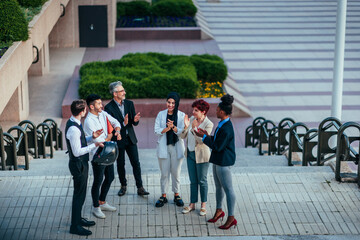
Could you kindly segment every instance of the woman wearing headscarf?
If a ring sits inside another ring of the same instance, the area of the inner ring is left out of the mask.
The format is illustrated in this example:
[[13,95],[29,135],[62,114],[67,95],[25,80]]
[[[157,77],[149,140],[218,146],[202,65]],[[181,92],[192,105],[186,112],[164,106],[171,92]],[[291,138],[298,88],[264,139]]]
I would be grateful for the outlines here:
[[157,146],[157,154],[161,175],[160,180],[162,195],[156,203],[155,207],[161,207],[168,202],[166,195],[168,189],[170,176],[172,180],[172,190],[174,193],[174,203],[178,206],[185,206],[179,194],[180,188],[180,175],[181,167],[184,157],[184,141],[179,137],[184,128],[184,120],[185,114],[178,110],[180,98],[177,92],[172,92],[168,94],[166,103],[167,109],[159,112],[156,118],[154,129],[155,133],[158,137]]
[[190,204],[183,209],[182,213],[187,214],[195,209],[195,204],[198,200],[199,191],[200,189],[201,207],[199,213],[200,216],[205,216],[207,212],[206,207],[208,188],[207,177],[209,165],[210,151],[209,147],[203,143],[201,138],[195,135],[194,131],[198,128],[204,129],[208,132],[212,131],[214,124],[208,119],[207,114],[210,107],[209,103],[201,99],[200,99],[193,102],[192,106],[193,110],[193,116],[189,119],[187,115],[185,117],[185,123],[184,121],[185,128],[181,136],[182,138],[186,139],[187,147],[187,163],[190,182]]
[[225,193],[227,202],[228,216],[227,221],[218,228],[223,229],[228,229],[233,226],[237,226],[237,221],[234,216],[235,202],[236,198],[232,183],[231,170],[231,166],[234,165],[236,157],[235,150],[235,142],[234,131],[232,123],[230,120],[230,116],[232,112],[232,104],[234,100],[233,96],[228,94],[223,96],[216,110],[216,114],[220,121],[215,131],[214,136],[210,136],[206,130],[199,128],[199,130],[195,132],[200,138],[201,136],[203,142],[212,149],[210,158],[210,162],[213,163],[213,174],[216,190],[216,211],[212,219],[207,221],[214,223],[225,216],[225,213],[222,209],[222,203],[224,196],[224,191]]

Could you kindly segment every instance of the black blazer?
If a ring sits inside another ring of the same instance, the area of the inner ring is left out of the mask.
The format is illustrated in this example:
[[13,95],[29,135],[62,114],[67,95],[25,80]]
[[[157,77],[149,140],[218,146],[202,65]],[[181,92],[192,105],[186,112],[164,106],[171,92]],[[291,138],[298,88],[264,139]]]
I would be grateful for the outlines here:
[[235,140],[234,135],[235,137],[233,126],[230,120],[224,124],[217,132],[215,142],[214,140],[214,136],[206,136],[203,142],[212,149],[211,155],[209,161],[214,164],[222,166],[230,166],[234,165],[236,157],[235,150]]
[[[112,100],[105,106],[104,110],[120,122],[121,126],[121,134],[122,140],[118,141],[119,148],[120,147],[125,147],[124,141],[127,136],[126,133],[126,129],[129,137],[132,143],[132,144],[136,144],[137,140],[135,132],[133,126],[137,126],[139,123],[139,121],[135,123],[134,118],[136,114],[135,112],[135,108],[133,102],[130,100],[125,99],[123,103],[124,105],[124,110],[125,114],[123,117],[120,110],[117,104],[114,100]],[[128,123],[125,127],[124,125],[124,117],[127,113],[128,115]],[[116,141],[116,137],[114,136],[112,140]]]

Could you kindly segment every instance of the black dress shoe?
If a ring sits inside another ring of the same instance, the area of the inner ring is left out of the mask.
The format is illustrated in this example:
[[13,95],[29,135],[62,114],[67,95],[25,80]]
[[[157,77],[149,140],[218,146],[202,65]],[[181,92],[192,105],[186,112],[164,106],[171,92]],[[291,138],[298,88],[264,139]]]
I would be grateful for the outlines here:
[[86,229],[81,226],[78,225],[78,226],[73,227],[72,225],[70,228],[70,232],[71,234],[75,234],[83,236],[87,236],[92,234],[92,232]]
[[181,207],[184,206],[184,202],[183,201],[179,195],[178,195],[174,197],[174,202],[176,205]]
[[81,226],[90,227],[95,225],[96,223],[94,221],[90,221],[84,218],[81,218]]
[[126,194],[126,190],[127,190],[126,186],[122,186],[118,193],[118,196],[122,196]]
[[142,196],[149,195],[149,191],[148,193],[143,187],[139,187],[141,188],[138,188],[137,193],[138,195]]
[[168,201],[166,197],[160,197],[157,201],[155,205],[157,207],[163,207],[165,203],[169,202]]

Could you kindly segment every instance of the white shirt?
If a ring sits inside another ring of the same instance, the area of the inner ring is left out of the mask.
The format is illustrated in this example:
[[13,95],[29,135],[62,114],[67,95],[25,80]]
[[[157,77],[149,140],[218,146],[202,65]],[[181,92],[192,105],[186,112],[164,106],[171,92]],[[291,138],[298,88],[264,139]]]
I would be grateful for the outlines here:
[[[66,134],[66,138],[69,140],[72,152],[75,157],[78,157],[86,154],[89,153],[96,147],[94,143],[90,145],[85,147],[81,147],[81,132],[79,128],[75,126],[71,126],[68,130]],[[71,116],[70,120],[80,125],[81,125],[81,122],[73,116]],[[87,144],[88,143],[92,141],[92,133],[90,136],[86,137]]]
[[[92,136],[92,133],[98,130],[103,129],[103,133],[98,137],[94,139],[92,139],[92,142],[104,142],[108,136],[107,119],[106,121],[106,117],[114,128],[118,127],[121,128],[121,126],[119,122],[109,114],[107,112],[103,111],[96,116],[90,112],[89,112],[84,122],[84,131],[86,136]],[[90,153],[90,160],[93,160],[92,159],[98,148],[99,147],[95,147]]]

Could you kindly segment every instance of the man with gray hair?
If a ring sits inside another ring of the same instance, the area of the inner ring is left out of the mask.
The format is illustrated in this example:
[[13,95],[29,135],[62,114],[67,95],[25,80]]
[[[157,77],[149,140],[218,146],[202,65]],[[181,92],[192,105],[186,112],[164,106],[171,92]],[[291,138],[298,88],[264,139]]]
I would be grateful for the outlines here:
[[137,194],[141,196],[148,195],[150,193],[146,191],[143,186],[141,174],[141,169],[139,160],[136,135],[133,126],[137,126],[139,124],[140,116],[140,112],[135,115],[135,108],[133,102],[129,100],[125,99],[126,92],[120,81],[110,83],[109,90],[113,97],[113,98],[105,107],[105,111],[119,121],[121,125],[121,140],[117,141],[119,149],[119,155],[117,161],[117,169],[121,185],[121,189],[119,190],[118,195],[121,196],[125,195],[127,188],[127,184],[125,168],[125,151],[126,151],[133,169],[133,173],[136,183],[137,189],[138,187]]

